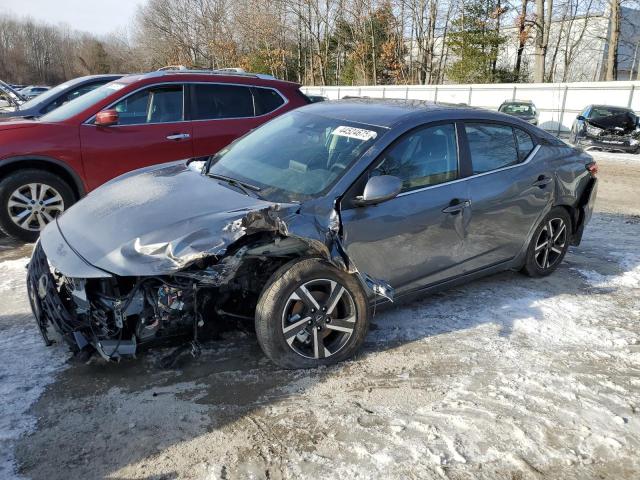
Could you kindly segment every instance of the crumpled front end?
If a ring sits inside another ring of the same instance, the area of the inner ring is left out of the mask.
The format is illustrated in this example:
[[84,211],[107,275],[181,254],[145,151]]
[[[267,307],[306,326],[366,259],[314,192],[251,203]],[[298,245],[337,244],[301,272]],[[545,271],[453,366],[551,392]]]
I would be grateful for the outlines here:
[[70,245],[56,222],[47,227],[35,248],[28,269],[28,289],[33,311],[46,344],[50,343],[50,330],[54,330],[76,351],[97,352],[108,361],[134,355],[141,347],[178,339],[198,352],[198,337],[216,332],[226,318],[252,320],[262,288],[277,269],[289,261],[301,257],[320,257],[337,268],[357,275],[370,295],[392,300],[393,291],[389,285],[358,271],[341,246],[339,213],[334,208],[322,214],[301,214],[297,206],[284,209],[275,204],[266,208],[236,212],[213,230],[193,226],[200,233],[148,244],[139,238],[126,242],[118,251],[116,265],[125,265],[126,269],[116,273],[109,272],[89,263]]
[[581,146],[586,150],[598,150],[624,152],[636,152],[640,146],[640,132],[636,127],[634,123],[615,117],[614,119],[595,121],[586,120],[583,135],[580,141]]
[[172,278],[155,277],[139,278],[118,278],[114,277],[81,279],[68,277],[51,267],[42,245],[37,243],[28,267],[27,286],[32,310],[46,345],[52,344],[52,334],[60,336],[75,351],[97,352],[104,358],[109,360],[134,355],[139,346],[166,338],[183,336],[197,327],[197,322],[203,318],[199,308],[204,305],[204,298],[198,299],[200,286],[212,281],[214,273],[205,271],[199,276],[176,276]]

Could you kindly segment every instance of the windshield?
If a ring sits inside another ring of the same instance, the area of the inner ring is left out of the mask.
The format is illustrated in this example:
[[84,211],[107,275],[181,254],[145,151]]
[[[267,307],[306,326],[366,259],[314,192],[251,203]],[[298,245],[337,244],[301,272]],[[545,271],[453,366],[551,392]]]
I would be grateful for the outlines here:
[[214,156],[208,173],[229,177],[260,187],[260,196],[270,201],[289,202],[303,201],[320,196],[328,191],[343,174],[384,132],[381,128],[300,112],[290,112],[271,121],[235,142]]
[[500,109],[501,112],[506,113],[511,115],[530,116],[535,116],[535,108],[530,104],[504,104]]
[[124,84],[113,82],[97,88],[65,104],[41,117],[39,121],[46,122],[57,122],[64,121],[76,115],[120,89],[124,87]]
[[610,107],[596,106],[592,108],[590,113],[589,118],[594,119],[600,119],[615,116],[629,114],[636,116],[630,110],[622,108]]

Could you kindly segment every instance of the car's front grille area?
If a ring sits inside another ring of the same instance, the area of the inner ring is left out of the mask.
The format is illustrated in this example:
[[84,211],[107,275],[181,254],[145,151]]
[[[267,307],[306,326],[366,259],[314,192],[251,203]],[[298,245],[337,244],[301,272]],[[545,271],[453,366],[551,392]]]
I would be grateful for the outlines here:
[[56,281],[49,267],[46,255],[40,244],[37,243],[28,266],[27,283],[28,292],[32,310],[46,344],[51,343],[47,333],[47,327],[50,323],[66,340],[71,340],[70,336],[78,326],[78,321],[65,305],[57,287]]

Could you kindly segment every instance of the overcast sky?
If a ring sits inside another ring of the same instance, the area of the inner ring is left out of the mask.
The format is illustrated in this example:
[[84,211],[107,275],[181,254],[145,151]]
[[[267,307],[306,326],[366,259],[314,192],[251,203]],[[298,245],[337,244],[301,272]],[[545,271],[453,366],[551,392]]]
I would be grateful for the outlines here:
[[45,21],[54,24],[66,23],[74,29],[86,31],[100,35],[110,33],[119,28],[130,26],[138,5],[145,3],[148,0],[0,0],[0,13],[7,13],[22,16],[27,15],[37,20]]

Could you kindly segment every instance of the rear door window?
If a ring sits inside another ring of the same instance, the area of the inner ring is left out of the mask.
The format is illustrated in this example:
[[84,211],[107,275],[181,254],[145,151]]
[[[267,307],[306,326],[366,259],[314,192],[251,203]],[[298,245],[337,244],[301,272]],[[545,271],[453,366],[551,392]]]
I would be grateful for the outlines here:
[[183,120],[183,89],[182,85],[168,85],[149,88],[133,94],[120,101],[113,107],[118,111],[119,117],[118,125],[124,125],[162,123],[178,122]]
[[276,90],[268,88],[260,88],[254,87],[253,90],[255,109],[256,116],[267,114],[275,110],[284,104],[284,100],[280,94]]
[[191,112],[191,116],[192,120],[203,120],[233,118],[254,117],[253,99],[250,87],[233,85],[215,84],[194,84],[192,89]]
[[479,174],[518,164],[521,160],[519,155],[515,136],[512,127],[498,124],[482,123],[474,123],[470,122],[465,124],[465,129],[470,151],[473,169],[473,174]]

